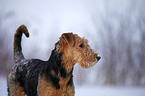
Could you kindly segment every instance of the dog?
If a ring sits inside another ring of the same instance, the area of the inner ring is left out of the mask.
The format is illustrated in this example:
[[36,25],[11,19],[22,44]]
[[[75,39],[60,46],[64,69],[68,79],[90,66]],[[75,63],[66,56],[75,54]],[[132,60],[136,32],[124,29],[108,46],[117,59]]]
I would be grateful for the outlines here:
[[55,44],[55,48],[53,49],[50,57],[47,61],[43,61],[38,59],[25,59],[25,58],[22,52],[21,41],[22,36],[23,32],[28,38],[29,34],[28,30],[25,25],[21,25],[16,31],[15,35],[14,36],[14,45],[13,43],[14,51],[14,62],[15,64],[11,70],[8,76],[7,82],[8,84],[8,95],[11,96],[26,96],[24,95],[31,96],[74,96],[75,90],[74,92],[73,75],[73,68],[76,63],[77,63],[83,68],[89,68],[97,63],[101,58],[98,54],[93,51],[88,44],[88,41],[85,39],[80,37],[76,34],[70,33],[63,33],[59,39],[59,41]]

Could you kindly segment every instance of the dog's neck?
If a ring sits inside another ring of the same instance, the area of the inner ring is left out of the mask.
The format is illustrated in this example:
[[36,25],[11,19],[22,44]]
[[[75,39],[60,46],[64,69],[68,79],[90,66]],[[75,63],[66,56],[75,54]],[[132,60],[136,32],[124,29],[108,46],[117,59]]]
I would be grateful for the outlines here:
[[75,64],[69,56],[68,57],[64,54],[63,53],[61,58],[62,62],[62,63],[68,74],[69,73],[71,72],[73,67],[74,67]]
[[67,67],[68,63],[66,62],[62,62],[63,54],[60,54],[54,49],[52,52],[50,57],[48,61],[45,62],[45,66],[43,68],[41,72],[41,76],[44,76],[47,81],[47,79],[48,77],[51,83],[52,81],[53,86],[57,89],[62,88],[60,87],[71,85],[72,87],[73,83],[73,76],[72,74],[73,70],[73,66],[69,67],[69,68]]
[[63,78],[64,77],[65,78],[67,76],[71,74],[72,74],[74,64],[73,63],[71,59],[68,58],[70,57],[66,57],[65,54],[61,53],[59,53],[54,49],[52,52],[50,57],[48,61],[50,64],[54,64],[51,66],[58,68],[55,70],[59,71]]

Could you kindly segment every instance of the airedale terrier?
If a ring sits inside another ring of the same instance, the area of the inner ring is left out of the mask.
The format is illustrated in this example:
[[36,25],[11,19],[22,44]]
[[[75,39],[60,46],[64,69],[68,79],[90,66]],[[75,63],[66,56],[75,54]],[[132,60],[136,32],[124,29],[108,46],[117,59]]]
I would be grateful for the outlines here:
[[93,52],[93,51],[88,44],[87,40],[83,38],[81,38],[76,34],[70,33],[66,33],[62,34],[59,40],[55,45],[55,47],[51,54],[51,55],[48,61],[44,61],[37,59],[25,59],[23,53],[22,54],[21,41],[22,36],[23,32],[28,38],[29,34],[27,29],[26,26],[22,25],[16,30],[16,32],[14,36],[14,62],[15,64],[9,74],[7,82],[8,82],[8,95],[11,96],[26,96],[24,95],[31,96],[74,96],[74,91],[73,76],[72,74],[74,65],[77,63],[83,68],[88,68],[92,66],[99,61],[101,57],[98,54]]

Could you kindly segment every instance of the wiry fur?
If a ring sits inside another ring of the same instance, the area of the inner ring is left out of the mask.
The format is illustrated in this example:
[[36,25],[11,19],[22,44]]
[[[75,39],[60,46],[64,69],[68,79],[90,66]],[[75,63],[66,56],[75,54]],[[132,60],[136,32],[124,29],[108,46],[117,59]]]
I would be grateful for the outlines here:
[[71,33],[65,33],[61,36],[59,41],[55,44],[55,47],[51,54],[51,55],[48,61],[44,61],[37,59],[25,59],[22,52],[21,43],[21,39],[23,32],[29,38],[29,34],[27,29],[25,25],[21,25],[17,30],[14,37],[14,60],[15,64],[10,72],[8,76],[8,95],[11,96],[24,96],[25,94],[28,96],[74,96],[74,91],[73,76],[72,74],[74,65],[77,63],[83,68],[88,68],[94,65],[100,58],[98,54],[94,53],[92,49],[89,46],[86,39],[82,38],[81,39],[78,35]]

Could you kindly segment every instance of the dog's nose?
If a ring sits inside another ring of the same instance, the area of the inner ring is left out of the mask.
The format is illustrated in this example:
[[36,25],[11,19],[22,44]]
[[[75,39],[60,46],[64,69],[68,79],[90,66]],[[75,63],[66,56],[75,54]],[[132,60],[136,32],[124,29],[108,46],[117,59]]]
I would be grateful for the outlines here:
[[102,58],[99,56],[96,57],[98,61]]

